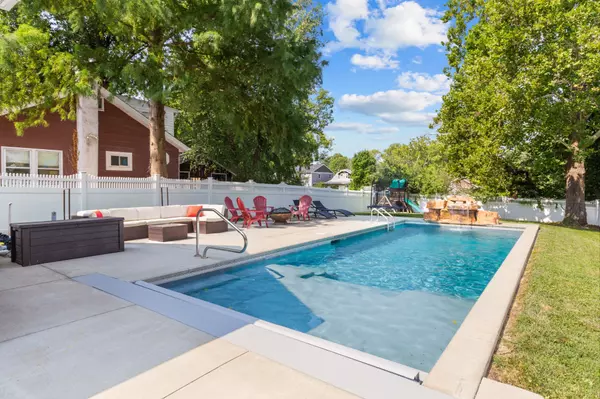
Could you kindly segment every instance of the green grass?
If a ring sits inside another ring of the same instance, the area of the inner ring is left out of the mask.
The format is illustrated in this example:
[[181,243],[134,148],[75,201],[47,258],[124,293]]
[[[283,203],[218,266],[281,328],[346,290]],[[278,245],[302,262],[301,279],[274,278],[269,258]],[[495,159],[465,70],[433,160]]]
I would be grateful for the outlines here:
[[541,225],[539,235],[523,279],[505,331],[493,360],[490,374],[491,378],[541,394],[546,398],[599,398],[600,388],[600,233],[596,230],[583,230],[550,225]]

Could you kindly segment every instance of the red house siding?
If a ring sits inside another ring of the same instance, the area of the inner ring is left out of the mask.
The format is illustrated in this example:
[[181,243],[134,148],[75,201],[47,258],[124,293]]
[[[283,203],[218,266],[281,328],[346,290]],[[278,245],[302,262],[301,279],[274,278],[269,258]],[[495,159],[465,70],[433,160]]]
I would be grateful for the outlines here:
[[[58,115],[54,114],[49,114],[46,119],[49,124],[49,127],[34,127],[26,129],[23,136],[17,136],[13,123],[4,117],[0,117],[0,146],[29,148],[34,149],[63,150],[63,175],[70,175],[75,173],[76,166],[72,165],[70,159],[72,151],[72,143],[73,137],[76,127],[75,121],[62,121]],[[1,153],[0,150],[0,165],[2,165]]]
[[[129,177],[149,177],[149,165],[150,161],[149,152],[149,129],[130,117],[115,106],[105,101],[104,111],[99,112],[99,140],[98,171],[100,176]],[[106,170],[106,151],[129,152],[133,154],[132,165],[132,171],[116,171]],[[171,159],[167,166],[169,178],[179,178],[179,152],[172,144],[166,143],[166,151]]]

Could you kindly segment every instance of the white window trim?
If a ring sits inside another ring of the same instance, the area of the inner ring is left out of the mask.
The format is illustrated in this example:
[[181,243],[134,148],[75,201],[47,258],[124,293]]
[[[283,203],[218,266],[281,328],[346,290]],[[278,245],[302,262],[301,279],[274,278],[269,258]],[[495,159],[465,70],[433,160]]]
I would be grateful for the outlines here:
[[46,149],[40,148],[30,148],[18,147],[2,146],[2,169],[1,167],[2,174],[6,174],[6,150],[13,150],[30,151],[30,174],[34,175],[38,174],[38,151],[54,152],[59,154],[59,175],[63,175],[63,151],[61,150]]
[[[106,151],[106,171],[133,171],[133,154],[129,152],[124,152]],[[128,166],[117,166],[111,165],[111,156],[128,157]]]
[[98,99],[98,111],[102,112],[105,111],[105,100],[104,102],[105,98],[100,96]]

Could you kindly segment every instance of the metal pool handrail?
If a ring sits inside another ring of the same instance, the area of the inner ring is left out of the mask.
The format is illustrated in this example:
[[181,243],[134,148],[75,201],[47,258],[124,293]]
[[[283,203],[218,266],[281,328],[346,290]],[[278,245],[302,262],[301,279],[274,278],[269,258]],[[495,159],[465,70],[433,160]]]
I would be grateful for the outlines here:
[[[206,254],[209,249],[219,250],[224,251],[236,253],[241,253],[245,252],[248,244],[248,240],[246,234],[231,222],[221,213],[215,209],[211,208],[202,208],[197,212],[196,217],[196,250],[195,257],[207,258]],[[199,250],[199,218],[201,213],[206,211],[210,211],[216,214],[241,235],[244,241],[244,244],[242,248],[232,248],[221,246],[206,246],[203,251],[202,255],[200,255]]]
[[[386,220],[387,226],[387,230],[390,231],[394,229],[395,229],[396,223],[395,225],[395,220],[391,214],[384,209],[382,208],[372,208],[371,210],[371,214],[370,219],[372,222],[374,212],[378,213],[377,214],[377,219],[375,220],[379,220],[379,216],[381,216]],[[391,218],[393,222],[390,222],[389,218]],[[386,215],[387,212],[387,217]]]

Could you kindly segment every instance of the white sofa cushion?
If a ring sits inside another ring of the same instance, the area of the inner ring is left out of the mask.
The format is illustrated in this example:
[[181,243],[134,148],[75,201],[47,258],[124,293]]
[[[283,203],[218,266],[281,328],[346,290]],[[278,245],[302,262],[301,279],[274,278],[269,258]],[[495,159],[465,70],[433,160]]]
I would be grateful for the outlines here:
[[155,206],[157,207],[139,207],[134,209],[137,209],[138,217],[136,217],[140,220],[161,219],[161,211],[159,206]]
[[105,209],[100,209],[98,210],[87,210],[79,211],[75,214],[80,217],[97,218],[98,216],[97,212],[100,212],[102,218],[103,217],[111,216],[109,210]]
[[160,207],[160,218],[164,218],[185,217],[187,212],[187,205],[173,205],[169,206],[164,206]]
[[137,220],[139,219],[138,214],[136,208],[112,208],[108,210],[110,214],[110,216],[115,217],[122,217],[127,221],[132,221]]
[[[224,212],[225,212],[225,209],[224,205],[208,204],[202,204],[203,208],[210,208],[214,209],[222,214],[226,216]],[[222,220],[220,217],[213,212],[208,211],[203,213],[203,216],[207,218],[207,220],[212,220],[210,221],[217,220]]]

